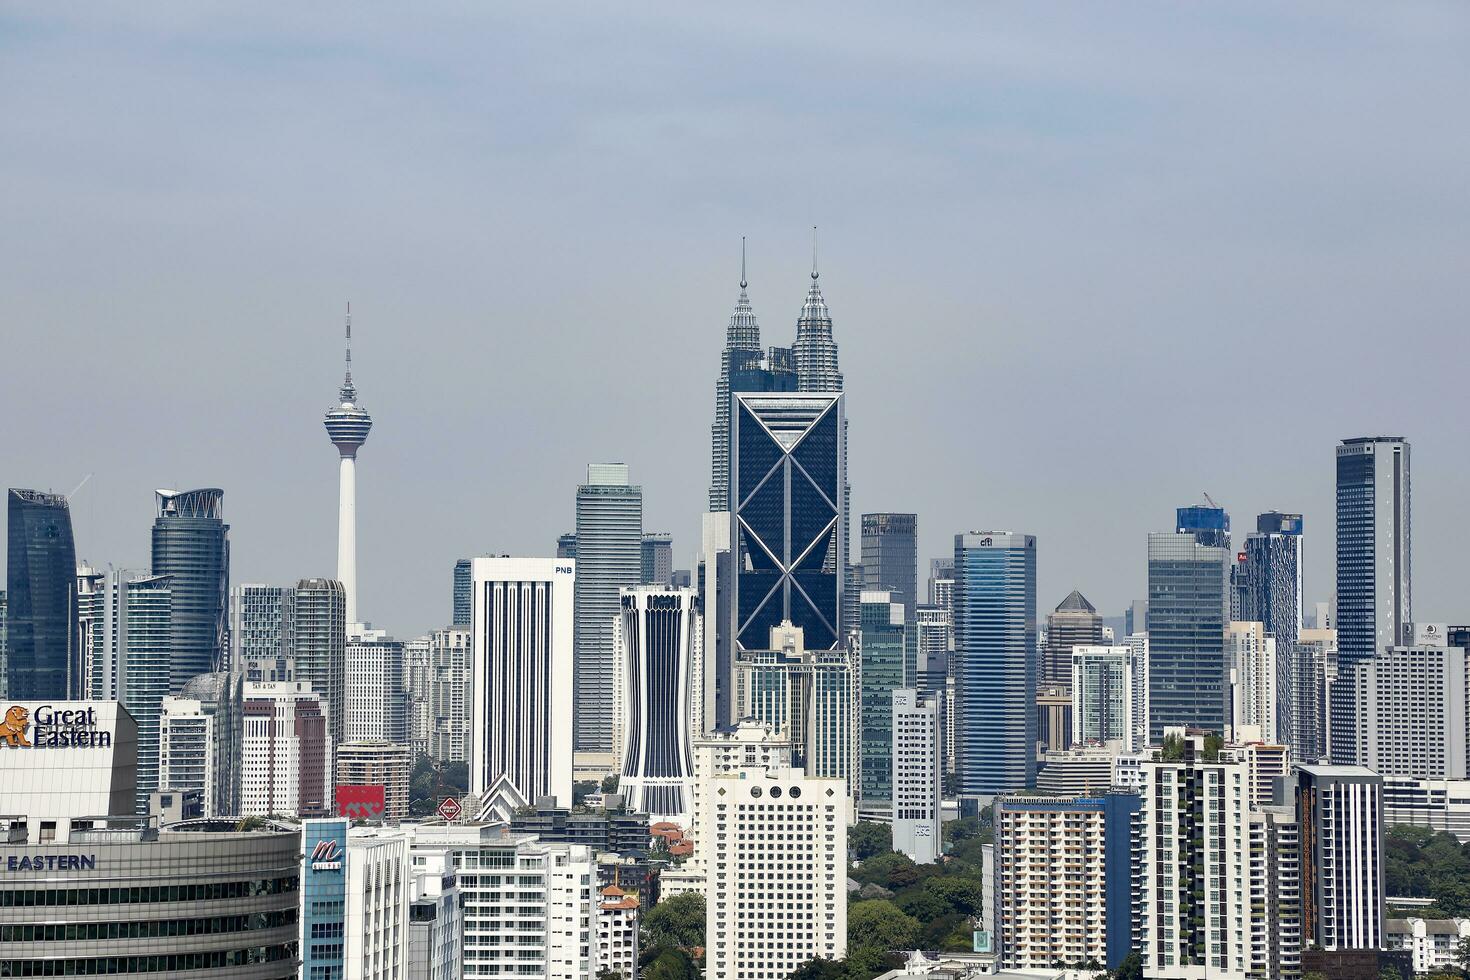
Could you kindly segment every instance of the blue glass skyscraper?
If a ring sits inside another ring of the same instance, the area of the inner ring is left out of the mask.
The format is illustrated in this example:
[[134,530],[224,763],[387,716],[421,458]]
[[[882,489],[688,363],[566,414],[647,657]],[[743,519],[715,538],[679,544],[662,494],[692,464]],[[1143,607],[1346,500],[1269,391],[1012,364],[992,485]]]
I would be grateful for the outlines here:
[[1410,445],[1402,436],[1347,438],[1336,449],[1336,569],[1338,652],[1337,680],[1332,686],[1330,713],[1332,761],[1337,764],[1354,764],[1356,756],[1356,667],[1388,646],[1408,642],[1407,630],[1412,621]]
[[734,394],[732,400],[730,518],[734,572],[729,602],[735,649],[765,650],[773,628],[786,620],[804,629],[806,649],[819,650],[837,647],[842,634],[840,614],[844,570],[846,566],[843,491],[845,487],[845,431],[842,393]]
[[1035,786],[1037,723],[1035,710],[1037,625],[1036,600],[1036,537],[1008,532],[972,532],[955,535],[955,584],[954,603],[957,719],[955,735],[958,791],[965,812],[975,812],[990,796]]
[[172,578],[172,615],[169,693],[178,694],[189,679],[218,670],[228,650],[227,617],[229,585],[229,526],[222,521],[222,490],[211,488],[184,491],[156,490],[158,513],[152,529],[152,573]]
[[[1302,590],[1302,517],[1298,514],[1286,514],[1273,511],[1258,515],[1256,532],[1246,537],[1243,547],[1244,560],[1237,566],[1240,609],[1237,618],[1247,622],[1261,622],[1266,633],[1275,637],[1277,656],[1277,678],[1276,728],[1278,740],[1291,746],[1294,760],[1313,760],[1316,746],[1297,741],[1295,720],[1302,707],[1296,696],[1296,646],[1303,623]],[[1303,728],[1315,731],[1314,724]]]
[[18,700],[81,698],[81,676],[74,635],[74,619],[76,604],[76,559],[68,502],[63,496],[24,489],[11,489],[8,494],[7,613],[7,639],[10,698]]
[[1181,528],[1175,533],[1151,533],[1148,538],[1149,733],[1152,739],[1161,738],[1165,726],[1196,726],[1212,732],[1222,732],[1228,716],[1229,688],[1224,636],[1228,605],[1228,547],[1202,543],[1199,536],[1202,532],[1208,540],[1229,542],[1225,527]]

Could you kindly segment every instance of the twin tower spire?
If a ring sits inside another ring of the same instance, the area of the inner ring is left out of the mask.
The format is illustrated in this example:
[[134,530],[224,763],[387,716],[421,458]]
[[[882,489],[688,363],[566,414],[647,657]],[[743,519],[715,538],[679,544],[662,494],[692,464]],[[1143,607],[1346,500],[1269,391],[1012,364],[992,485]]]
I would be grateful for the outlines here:
[[[811,282],[798,318],[795,342],[788,348],[772,347],[769,368],[780,371],[788,357],[797,378],[796,390],[820,392],[840,391],[843,387],[843,378],[838,365],[838,349],[833,337],[831,316],[820,288],[816,230],[814,225],[813,232]],[[740,292],[727,334],[726,350],[761,351],[759,327],[748,296],[746,239],[742,236]],[[722,378],[726,380],[729,360],[727,356]],[[729,396],[726,389],[720,396]]]
[[715,420],[712,429],[712,480],[709,498],[711,512],[729,510],[728,491],[730,444],[730,399],[732,391],[769,390],[792,390],[806,392],[829,392],[843,390],[843,378],[838,367],[838,350],[833,338],[831,317],[820,288],[817,262],[816,231],[814,226],[811,282],[797,322],[796,337],[791,346],[762,349],[758,322],[748,296],[746,241],[742,237],[740,292],[729,323],[717,386]]

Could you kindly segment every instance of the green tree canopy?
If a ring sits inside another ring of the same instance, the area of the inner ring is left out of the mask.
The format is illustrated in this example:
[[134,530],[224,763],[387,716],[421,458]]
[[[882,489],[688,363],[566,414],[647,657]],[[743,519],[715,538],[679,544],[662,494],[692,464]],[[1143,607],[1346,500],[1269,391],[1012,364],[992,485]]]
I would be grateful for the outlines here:
[[854,902],[848,909],[847,925],[849,949],[870,946],[883,951],[913,949],[920,932],[920,922],[901,911],[894,903],[881,899]]
[[640,971],[641,980],[700,980],[700,972],[693,960],[687,953],[678,949],[666,948],[659,951]]
[[855,860],[862,861],[893,851],[891,828],[887,825],[865,821],[860,821],[850,828],[848,836],[849,851]]
[[705,930],[706,914],[704,897],[697,893],[685,893],[655,904],[642,921],[642,945],[647,949],[687,949],[705,946]]

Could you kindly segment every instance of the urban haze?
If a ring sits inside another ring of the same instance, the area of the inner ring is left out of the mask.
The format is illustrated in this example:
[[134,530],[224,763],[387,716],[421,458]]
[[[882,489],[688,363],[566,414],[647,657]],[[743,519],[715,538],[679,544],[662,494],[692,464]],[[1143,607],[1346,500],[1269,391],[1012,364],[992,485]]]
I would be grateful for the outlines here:
[[76,491],[71,505],[78,558],[146,568],[155,488],[223,487],[235,583],[331,576],[336,568],[337,458],[321,428],[341,381],[343,312],[353,303],[355,384],[375,426],[357,462],[360,615],[402,637],[448,623],[453,560],[471,554],[551,555],[590,462],[624,461],[645,495],[644,528],[673,534],[675,568],[692,567],[707,499],[715,379],[747,238],[749,295],[767,344],[788,344],[810,279],[813,228],[849,399],[851,510],[918,512],[920,576],[961,530],[1007,528],[1037,536],[1038,606],[1044,614],[1076,587],[1110,618],[1146,591],[1146,532],[1172,529],[1174,508],[1212,497],[1233,513],[1241,537],[1264,509],[1303,514],[1308,604],[1333,591],[1334,447],[1342,437],[1399,433],[1414,442],[1416,620],[1463,620],[1465,392],[1470,133],[1463,124],[1470,22],[1460,4],[927,6],[641,5],[635,11],[525,5],[241,7],[120,3],[0,9],[0,214],[0,383],[9,420],[0,485]]

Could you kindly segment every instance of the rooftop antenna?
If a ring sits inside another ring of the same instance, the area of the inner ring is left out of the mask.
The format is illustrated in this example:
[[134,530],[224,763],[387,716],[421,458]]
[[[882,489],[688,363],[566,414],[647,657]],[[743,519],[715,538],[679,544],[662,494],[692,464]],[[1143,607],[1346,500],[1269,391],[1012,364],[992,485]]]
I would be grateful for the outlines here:
[[746,274],[746,237],[742,235],[742,269],[740,285],[743,291],[748,286]]
[[818,271],[817,234],[817,225],[812,225],[813,237],[812,255],[813,257],[811,277],[813,280],[817,280],[819,275]]
[[351,380],[351,316],[350,301],[347,301],[346,310],[345,333],[345,350],[346,372],[346,381],[350,386]]

